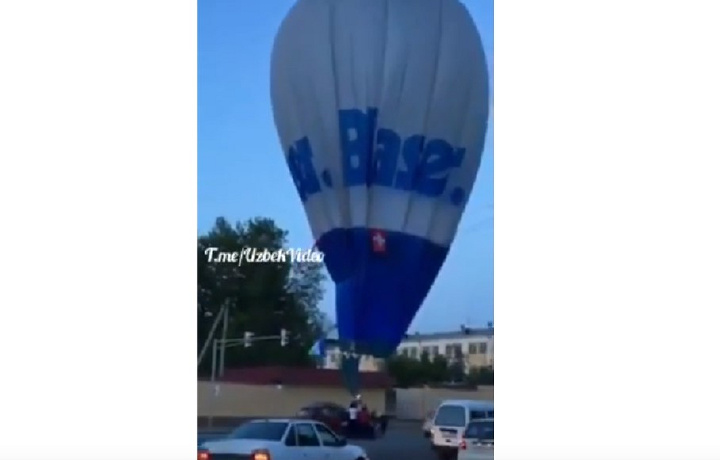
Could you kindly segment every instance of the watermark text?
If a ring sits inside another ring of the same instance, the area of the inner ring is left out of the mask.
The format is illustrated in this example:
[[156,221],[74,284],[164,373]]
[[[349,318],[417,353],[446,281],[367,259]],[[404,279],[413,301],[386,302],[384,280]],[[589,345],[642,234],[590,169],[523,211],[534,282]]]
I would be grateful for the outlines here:
[[324,260],[324,253],[311,249],[286,249],[276,250],[260,249],[247,247],[238,252],[238,251],[229,252],[225,251],[221,251],[216,247],[210,247],[203,251],[209,263],[230,263],[241,265],[245,262],[252,263],[282,263],[286,262],[299,263],[322,263]]

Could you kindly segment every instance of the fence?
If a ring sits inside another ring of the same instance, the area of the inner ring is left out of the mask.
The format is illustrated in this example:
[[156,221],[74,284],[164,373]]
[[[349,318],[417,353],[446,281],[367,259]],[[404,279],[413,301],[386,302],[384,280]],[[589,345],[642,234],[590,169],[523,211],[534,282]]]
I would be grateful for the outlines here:
[[[303,387],[283,386],[279,388],[275,386],[235,384],[223,383],[218,385],[207,382],[198,382],[198,417],[285,417],[294,415],[300,409],[309,403],[316,401],[324,401],[333,402],[346,406],[352,397],[345,389],[329,387]],[[385,405],[385,390],[368,390],[363,393],[363,399],[371,407],[384,411]]]
[[[315,401],[329,401],[344,405],[348,403],[350,397],[346,390],[339,388],[317,387],[265,386],[222,383],[217,385],[207,382],[198,382],[198,417],[233,417],[290,416],[306,404]],[[368,405],[374,409],[394,415],[397,419],[412,420],[422,420],[429,411],[434,410],[441,401],[447,399],[473,399],[494,400],[493,386],[470,390],[426,388],[396,389],[387,394],[381,390],[371,390],[363,392],[363,398]]]
[[452,399],[483,400],[494,400],[494,386],[483,386],[473,390],[448,389],[436,388],[421,388],[395,389],[394,394],[395,404],[394,411],[396,418],[407,420],[420,420],[424,418],[428,412],[434,410],[443,400]]

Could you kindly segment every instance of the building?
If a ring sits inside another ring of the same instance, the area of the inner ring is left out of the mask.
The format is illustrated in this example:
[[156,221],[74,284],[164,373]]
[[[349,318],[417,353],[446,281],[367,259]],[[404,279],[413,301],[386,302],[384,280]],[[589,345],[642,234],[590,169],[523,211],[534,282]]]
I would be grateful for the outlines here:
[[[490,323],[487,328],[474,328],[462,326],[456,331],[423,334],[419,333],[407,335],[398,347],[397,353],[419,360],[424,352],[431,358],[441,355],[450,361],[460,360],[464,362],[466,370],[475,367],[494,367],[494,329]],[[327,369],[335,369],[339,367],[341,353],[336,341],[330,340],[327,345],[325,362],[323,367]],[[367,356],[362,356],[360,363],[360,371],[376,371],[382,368],[382,360]]]

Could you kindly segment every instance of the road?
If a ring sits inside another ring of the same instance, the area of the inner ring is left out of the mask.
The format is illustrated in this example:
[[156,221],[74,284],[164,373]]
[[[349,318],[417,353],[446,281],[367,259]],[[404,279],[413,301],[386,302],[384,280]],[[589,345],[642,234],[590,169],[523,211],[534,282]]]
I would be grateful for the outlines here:
[[350,443],[361,445],[367,452],[371,460],[399,460],[403,459],[414,460],[437,460],[430,447],[429,441],[422,436],[421,427],[418,422],[409,426],[400,425],[390,426],[385,436],[376,440],[349,440]]
[[[371,460],[399,460],[403,459],[422,460],[437,460],[430,448],[429,441],[422,436],[420,423],[391,422],[388,431],[384,437],[374,440],[362,440],[350,439],[349,443],[362,446],[367,452]],[[198,438],[199,442],[218,436],[218,434],[202,433],[198,431]]]

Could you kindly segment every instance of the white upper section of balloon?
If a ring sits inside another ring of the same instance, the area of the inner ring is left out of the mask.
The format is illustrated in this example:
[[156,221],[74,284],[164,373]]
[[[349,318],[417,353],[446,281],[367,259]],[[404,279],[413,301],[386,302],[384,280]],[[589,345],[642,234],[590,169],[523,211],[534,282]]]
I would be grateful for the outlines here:
[[316,238],[333,228],[366,227],[409,233],[445,245],[450,245],[477,175],[487,127],[489,104],[488,74],[480,36],[466,8],[457,0],[299,0],[281,24],[274,45],[271,64],[271,93],[277,131],[296,186]]

